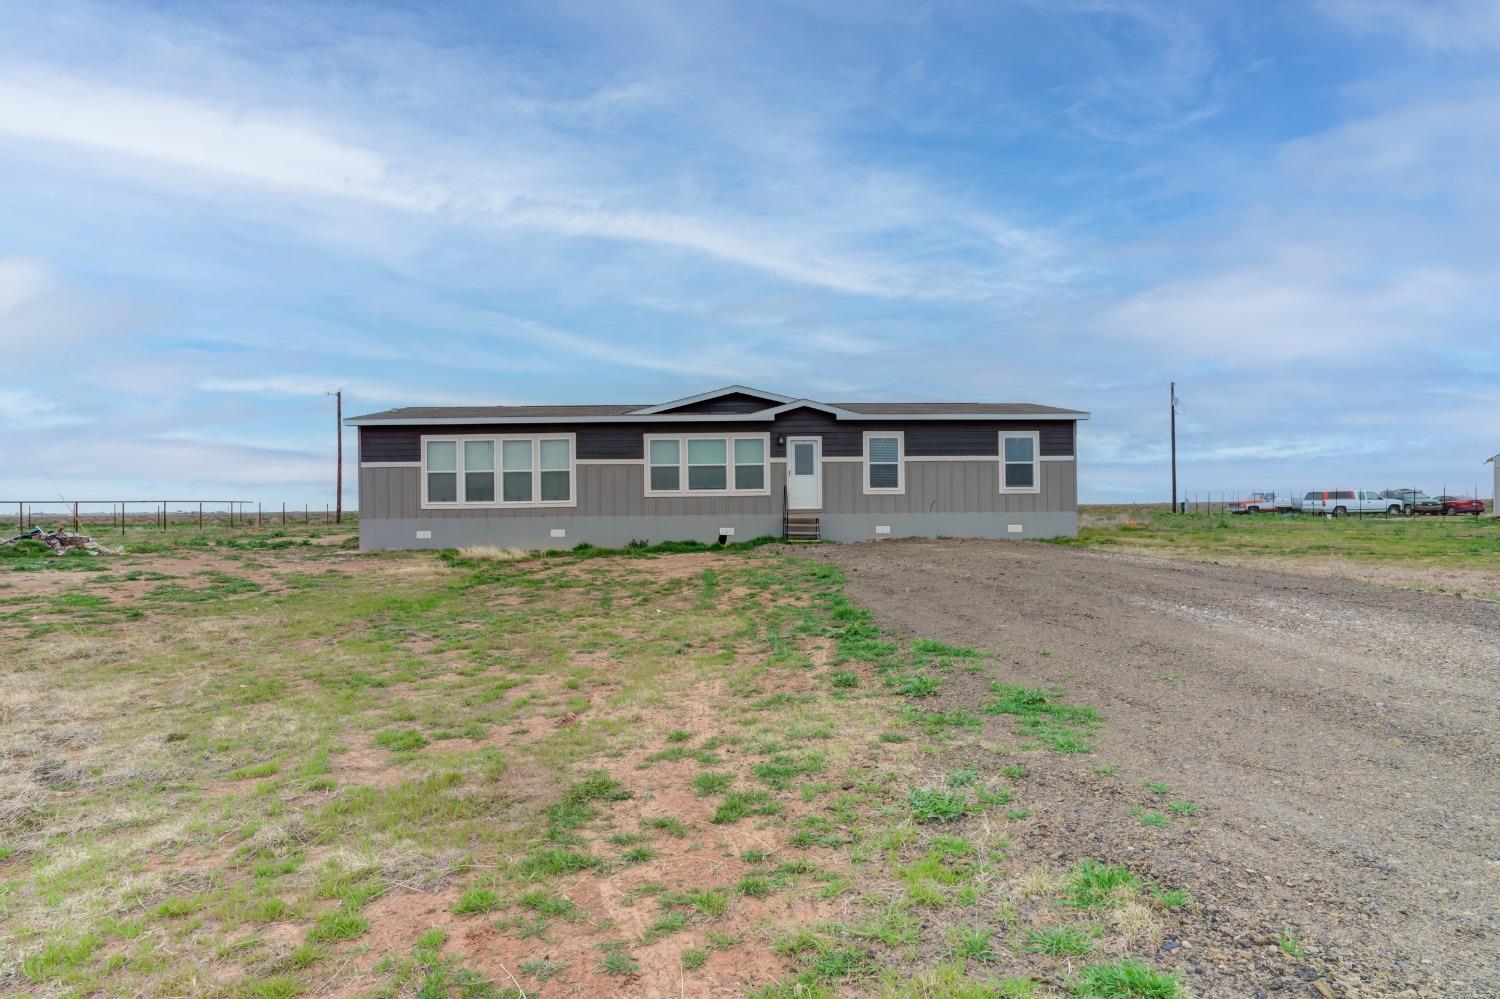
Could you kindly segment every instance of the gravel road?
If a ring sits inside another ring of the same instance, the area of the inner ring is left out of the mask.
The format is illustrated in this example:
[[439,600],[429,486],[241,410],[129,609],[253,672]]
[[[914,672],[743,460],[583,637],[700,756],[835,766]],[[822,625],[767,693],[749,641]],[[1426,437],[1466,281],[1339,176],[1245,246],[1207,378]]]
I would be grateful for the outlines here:
[[[893,630],[996,651],[1000,675],[1011,682],[1059,687],[1070,702],[1093,705],[1107,716],[1095,760],[1116,764],[1127,796],[1146,779],[1168,782],[1172,797],[1194,801],[1203,809],[1193,835],[1142,848],[1135,833],[1125,851],[1171,851],[1170,866],[1243,924],[1294,925],[1316,958],[1331,962],[1352,994],[1500,995],[1500,844],[1496,835],[1500,796],[1500,605],[1365,583],[1016,542],[898,541],[799,550],[797,554],[841,565],[848,572],[851,596]],[[1071,826],[1099,791],[1075,793]],[[1054,776],[1083,783],[1087,768],[1075,766]],[[977,701],[985,689],[977,682],[961,695]]]

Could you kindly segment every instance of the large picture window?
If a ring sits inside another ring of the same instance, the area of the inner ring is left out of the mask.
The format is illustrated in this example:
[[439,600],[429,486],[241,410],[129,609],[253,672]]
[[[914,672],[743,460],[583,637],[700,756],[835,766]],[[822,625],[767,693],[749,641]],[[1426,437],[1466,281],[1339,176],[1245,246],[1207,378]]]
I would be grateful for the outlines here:
[[518,437],[502,436],[436,438],[424,439],[423,507],[574,506],[574,443],[572,435]]
[[865,475],[864,490],[867,494],[889,493],[898,494],[904,492],[904,435],[899,432],[872,432],[865,432],[864,441]]
[[687,435],[679,437],[646,437],[646,495],[689,495],[698,494],[763,495],[767,493],[767,460],[768,440],[766,435]]
[[1039,433],[1032,431],[1001,433],[1000,438],[1000,473],[999,488],[1001,493],[1034,493],[1040,491],[1039,476]]

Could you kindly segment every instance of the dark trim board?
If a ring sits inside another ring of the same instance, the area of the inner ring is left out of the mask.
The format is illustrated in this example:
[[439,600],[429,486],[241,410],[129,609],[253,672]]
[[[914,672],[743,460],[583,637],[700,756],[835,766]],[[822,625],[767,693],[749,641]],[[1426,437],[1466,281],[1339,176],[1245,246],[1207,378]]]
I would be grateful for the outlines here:
[[[862,457],[865,431],[900,431],[904,437],[908,457],[951,456],[998,456],[999,431],[1037,431],[1043,457],[1062,457],[1074,455],[1074,423],[1009,421],[993,423],[974,421],[951,423],[903,421],[874,421],[853,425],[839,422],[824,414],[803,410],[777,417],[765,430],[771,433],[771,456],[785,457],[785,445],[775,437],[815,435],[823,438],[824,457]],[[578,460],[642,460],[646,434],[744,432],[745,424],[727,424],[707,421],[666,424],[647,422],[585,425],[521,424],[463,426],[460,431],[447,425],[389,426],[360,426],[360,460],[367,462],[420,461],[420,437],[462,434],[510,434],[568,432],[576,434]]]

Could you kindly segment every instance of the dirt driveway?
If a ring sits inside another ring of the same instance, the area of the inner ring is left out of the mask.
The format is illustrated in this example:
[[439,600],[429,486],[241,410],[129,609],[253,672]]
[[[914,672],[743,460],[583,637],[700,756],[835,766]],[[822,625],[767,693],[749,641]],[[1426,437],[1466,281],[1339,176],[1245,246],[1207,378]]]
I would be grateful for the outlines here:
[[[1010,682],[1061,687],[1069,701],[1095,706],[1108,717],[1094,762],[1114,763],[1127,786],[1158,779],[1202,808],[1200,837],[1175,844],[1175,861],[1212,902],[1219,894],[1268,925],[1294,925],[1312,950],[1353,968],[1378,969],[1380,982],[1421,984],[1441,995],[1500,995],[1500,845],[1496,808],[1500,798],[1500,605],[1349,581],[1012,542],[904,541],[804,549],[798,553],[846,568],[852,597],[893,629],[998,651]],[[1073,817],[1089,814],[1086,794],[1074,795]]]

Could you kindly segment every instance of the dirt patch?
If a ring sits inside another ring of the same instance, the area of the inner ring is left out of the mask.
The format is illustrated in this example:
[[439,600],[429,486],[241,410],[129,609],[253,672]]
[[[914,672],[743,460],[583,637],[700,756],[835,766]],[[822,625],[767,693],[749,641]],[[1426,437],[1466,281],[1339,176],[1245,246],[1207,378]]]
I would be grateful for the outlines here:
[[[1500,716],[1500,606],[1347,581],[1023,543],[878,542],[804,550],[800,554],[846,567],[850,597],[899,631],[998,651],[1004,682],[1059,687],[1065,700],[1095,706],[1107,716],[1095,759],[1037,756],[1037,817],[1019,841],[1056,856],[1122,855],[1207,899],[1172,949],[1196,948],[1184,965],[1205,994],[1241,995],[1222,983],[1248,979],[1294,987],[1272,952],[1282,928],[1293,928],[1342,994],[1393,995],[1410,986],[1446,996],[1495,995],[1499,990],[1500,878],[1493,861],[1500,785],[1495,719]],[[1122,804],[1162,808],[1146,781],[1168,784],[1170,799],[1196,803],[1201,816],[1160,831],[1118,819]],[[988,677],[972,677],[956,696],[976,706],[989,698]],[[1119,768],[1105,780],[1088,768],[1101,760]]]

